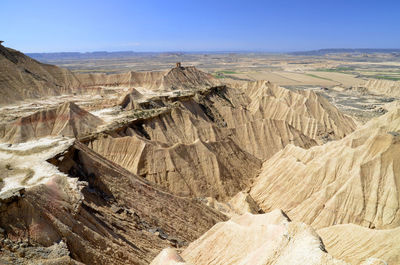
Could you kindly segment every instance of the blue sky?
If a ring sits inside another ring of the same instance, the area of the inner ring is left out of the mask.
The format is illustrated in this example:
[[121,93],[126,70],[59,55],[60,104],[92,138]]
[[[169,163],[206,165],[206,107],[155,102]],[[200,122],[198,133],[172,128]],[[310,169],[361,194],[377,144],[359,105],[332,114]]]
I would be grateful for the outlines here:
[[94,51],[120,51],[124,50],[143,51],[284,51],[307,50],[323,48],[400,48],[400,0],[381,0],[377,1],[363,0],[333,0],[303,1],[287,0],[263,1],[249,0],[245,1],[233,0],[188,0],[184,1],[170,0],[111,0],[107,1],[103,0],[0,0],[0,39],[6,41],[3,45],[27,52]]

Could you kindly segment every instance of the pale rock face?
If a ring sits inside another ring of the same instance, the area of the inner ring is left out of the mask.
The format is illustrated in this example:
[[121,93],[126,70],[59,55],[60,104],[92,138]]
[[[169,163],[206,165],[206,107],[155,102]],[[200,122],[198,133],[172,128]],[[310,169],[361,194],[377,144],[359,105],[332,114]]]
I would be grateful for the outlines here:
[[217,210],[226,215],[230,217],[241,215],[247,213],[255,214],[260,213],[261,210],[253,199],[248,193],[244,191],[240,191],[233,197],[228,201],[226,203],[217,201],[217,200],[211,197],[204,198],[206,205]]
[[292,219],[301,220],[317,228],[325,227],[336,224],[354,223],[367,227],[385,229],[400,226],[400,215],[399,210],[400,200],[398,195],[400,172],[400,141],[399,137],[400,125],[400,108],[395,108],[385,115],[368,123],[343,139],[307,150],[289,145],[263,164],[262,172],[252,186],[250,194],[264,211],[281,207]]
[[388,96],[391,97],[400,97],[400,82],[398,81],[384,80],[368,80],[368,81],[356,87],[355,89],[366,89],[369,93]]
[[[290,143],[307,149],[326,139],[338,139],[351,132],[356,127],[352,119],[339,113],[337,109],[313,92],[293,92],[266,82],[250,83],[247,88],[240,89],[223,87],[218,87],[182,98],[173,104],[168,111],[149,119],[132,124],[105,138],[99,138],[88,144],[93,150],[130,171],[162,186],[180,196],[203,197],[212,197],[221,202],[225,202],[242,190],[248,187],[251,179],[258,175],[262,160],[267,159]],[[121,103],[122,107],[136,107],[135,97],[142,97],[133,91]]]
[[179,67],[173,68],[163,75],[161,83],[160,89],[165,90],[175,90],[180,89],[178,90],[197,89],[205,89],[221,85],[221,82],[210,74],[205,73],[196,69],[195,67],[191,66],[187,67]]
[[[76,142],[71,148],[56,159],[60,170],[69,172],[69,176],[54,176],[37,185],[26,188],[24,195],[7,197],[1,196],[0,221],[1,233],[5,232],[12,246],[26,239],[36,246],[48,247],[62,240],[67,244],[70,253],[68,257],[86,264],[148,264],[162,249],[172,245],[185,245],[200,236],[216,223],[227,219],[223,215],[196,201],[175,196],[112,163],[94,152],[80,142]],[[10,257],[14,254],[1,252],[0,263],[6,254]],[[77,181],[78,177],[85,181]],[[60,262],[54,264],[69,264]]]
[[125,109],[129,110],[137,108],[137,102],[145,97],[144,96],[144,95],[140,93],[137,89],[133,88],[132,88],[128,94],[126,95],[125,96],[121,102],[120,105],[123,109]]
[[[391,103],[389,113],[356,130],[355,121],[341,113],[323,97],[311,91],[291,91],[264,81],[252,82],[235,87],[224,86],[217,79],[192,67],[179,67],[163,72],[130,72],[122,74],[72,74],[67,70],[41,64],[15,51],[0,46],[0,72],[6,72],[6,78],[0,84],[0,104],[12,102],[26,98],[75,93],[78,87],[85,91],[96,86],[123,87],[132,89],[117,107],[122,113],[140,109],[163,107],[163,111],[150,117],[131,121],[109,130],[104,129],[105,122],[74,104],[68,103],[21,118],[15,123],[0,126],[0,138],[8,143],[0,145],[0,163],[0,173],[8,174],[1,183],[0,230],[7,235],[14,245],[20,240],[32,240],[36,248],[59,249],[62,262],[93,264],[150,264],[156,265],[267,264],[395,264],[399,263],[400,190],[400,107]],[[371,82],[365,85],[370,90],[394,95],[398,89],[397,83]],[[81,142],[89,133],[92,137],[89,142]],[[91,135],[101,127],[104,134]],[[184,96],[174,90],[188,92]],[[40,82],[32,76],[40,76]]]
[[0,144],[0,173],[2,181],[0,183],[0,194],[4,193],[11,189],[20,188],[28,188],[45,183],[55,176],[62,176],[66,178],[66,174],[61,172],[53,165],[47,162],[46,160],[51,158],[58,154],[62,153],[72,145],[74,140],[60,137],[49,137],[38,140],[17,144],[10,146],[7,144]]
[[[253,265],[271,264],[347,264],[345,262],[335,259],[324,251],[323,243],[313,229],[304,224],[292,222],[279,210],[276,210],[267,214],[258,215],[246,214],[234,217],[228,221],[217,224],[202,236],[187,247],[180,256],[189,264],[200,264],[204,265],[219,264],[255,264]],[[165,264],[162,258],[166,256],[166,252],[161,252],[157,258],[151,263],[152,265]],[[178,257],[176,260],[182,261]],[[170,249],[167,253],[171,253]]]
[[6,105],[29,99],[61,95],[67,95],[75,93],[84,94],[88,94],[99,93],[99,86],[105,86],[143,87],[154,90],[166,91],[181,90],[204,89],[221,85],[220,81],[209,74],[202,72],[191,66],[187,67],[179,67],[163,72],[130,72],[118,74],[75,74],[68,70],[47,64],[43,64],[15,50],[5,47],[0,44],[0,71],[4,77],[0,82],[0,105]]
[[20,118],[14,122],[0,126],[0,136],[4,142],[15,143],[19,143],[50,136],[61,136],[75,137],[77,138],[96,131],[96,128],[104,123],[101,119],[90,113],[82,109],[72,102],[67,102],[55,108],[52,108],[40,111],[25,117]]
[[229,203],[236,213],[240,215],[247,213],[250,213],[255,214],[259,213],[260,209],[252,197],[246,192],[242,191],[237,194],[231,199],[230,198]]
[[289,124],[301,132],[305,135],[322,143],[322,137],[328,140],[334,140],[342,138],[352,132],[356,126],[353,120],[349,117],[341,113],[322,96],[310,90],[294,92],[271,83],[263,81],[247,83],[243,88],[249,96],[251,100],[249,107],[250,111],[254,114],[266,118],[278,120],[284,120]]
[[5,105],[31,98],[38,98],[46,96],[52,96],[64,94],[71,94],[75,92],[80,92],[78,89],[80,82],[69,70],[46,64],[43,64],[15,50],[5,47],[0,44],[0,72],[2,76],[0,83],[0,105]]
[[167,248],[163,250],[162,250],[158,256],[152,261],[151,265],[191,265],[183,260],[182,258],[176,250],[171,248]]
[[153,90],[167,91],[178,90],[182,90],[205,89],[221,85],[220,81],[211,75],[200,71],[192,66],[187,67],[173,68],[164,72],[130,72],[119,74],[77,74],[76,77],[81,83],[81,87],[100,86],[115,86],[142,87]]
[[317,232],[321,237],[326,247],[327,251],[335,257],[346,261],[352,264],[361,264],[364,260],[364,264],[400,264],[400,226],[392,229],[381,230],[371,229],[352,224],[342,224],[320,229]]
[[222,199],[233,196],[237,192],[250,184],[249,179],[257,174],[261,164],[258,160],[247,153],[243,152],[238,146],[231,141],[205,142],[199,139],[189,144],[178,143],[171,146],[164,145],[135,136],[128,137],[116,138],[109,137],[92,142],[90,145],[95,151],[125,167],[132,172],[162,186],[168,187],[171,192],[183,196],[192,196],[196,197],[207,196],[218,197]]

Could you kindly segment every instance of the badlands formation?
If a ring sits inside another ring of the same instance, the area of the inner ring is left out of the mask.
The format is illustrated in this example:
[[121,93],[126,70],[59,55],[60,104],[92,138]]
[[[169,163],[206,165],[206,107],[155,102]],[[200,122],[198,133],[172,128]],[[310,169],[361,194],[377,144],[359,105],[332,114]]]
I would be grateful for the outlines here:
[[47,96],[59,95],[65,93],[73,93],[79,91],[78,88],[79,81],[70,71],[51,65],[43,64],[36,61],[15,50],[5,47],[0,42],[0,71],[1,75],[0,90],[0,104],[7,104],[29,98],[37,98]]
[[338,224],[344,224],[351,223],[375,229],[385,229],[394,228],[400,225],[399,196],[400,158],[399,154],[400,146],[400,110],[397,105],[393,110],[375,120],[372,120],[346,137],[338,141],[333,141],[321,146],[316,146],[307,150],[292,145],[288,145],[264,163],[260,174],[252,186],[250,194],[264,211],[279,208],[283,210],[292,218],[304,221],[316,228],[320,228]]
[[[0,70],[1,111],[9,116],[0,123],[0,264],[7,264],[247,264],[400,264],[400,196],[400,105],[396,101],[387,106],[388,113],[361,126],[350,117],[343,114],[323,96],[311,90],[289,90],[266,81],[260,81],[229,85],[193,67],[178,66],[163,72],[131,72],[120,74],[78,74],[53,66],[40,63],[16,51],[0,45]],[[384,91],[398,90],[372,81],[364,87]],[[29,109],[27,113],[17,112],[18,108]]]
[[47,136],[53,136],[62,135],[72,137],[79,137],[93,131],[104,122],[101,119],[80,108],[80,107],[71,102],[67,102],[55,108],[46,109],[25,117],[21,117],[11,124],[7,124],[1,128],[0,137],[6,141],[12,143],[19,143]]
[[390,97],[400,97],[400,82],[396,81],[384,80],[369,80],[365,82],[364,83],[357,86],[354,88],[356,89],[369,92],[374,94],[378,94],[386,95]]

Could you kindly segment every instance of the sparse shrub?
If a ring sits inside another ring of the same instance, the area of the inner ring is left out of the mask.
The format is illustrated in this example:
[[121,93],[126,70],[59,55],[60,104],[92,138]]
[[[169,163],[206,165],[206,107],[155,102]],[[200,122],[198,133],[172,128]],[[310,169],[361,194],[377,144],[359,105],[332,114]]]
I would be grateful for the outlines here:
[[6,169],[8,170],[12,170],[11,164],[7,163],[5,166]]

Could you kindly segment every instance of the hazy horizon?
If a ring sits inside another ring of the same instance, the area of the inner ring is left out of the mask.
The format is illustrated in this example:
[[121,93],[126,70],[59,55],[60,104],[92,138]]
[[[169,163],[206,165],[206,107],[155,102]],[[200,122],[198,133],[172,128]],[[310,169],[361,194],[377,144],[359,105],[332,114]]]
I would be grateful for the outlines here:
[[[329,50],[377,50],[381,51],[390,50],[396,50],[400,51],[400,48],[321,48],[323,49],[303,50],[294,50],[272,51],[248,50],[231,50],[233,51],[225,50],[216,50],[194,51],[169,50],[161,51],[145,51],[123,50],[110,51],[102,50],[104,51],[99,50],[89,51],[63,51],[51,52],[53,51],[45,52],[26,52],[26,54],[52,54],[63,53],[70,54],[77,53],[82,54],[105,53],[153,53],[157,54],[162,53],[173,53],[196,54],[204,54],[208,53],[212,54],[225,53],[244,53],[242,54],[250,53],[281,54],[301,52],[309,52]],[[3,46],[9,47],[7,45],[3,43]]]

